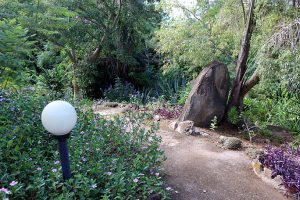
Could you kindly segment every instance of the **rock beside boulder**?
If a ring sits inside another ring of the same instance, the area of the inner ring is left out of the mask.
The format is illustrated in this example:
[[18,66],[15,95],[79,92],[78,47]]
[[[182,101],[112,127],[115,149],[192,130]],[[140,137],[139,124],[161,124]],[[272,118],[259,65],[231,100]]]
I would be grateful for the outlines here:
[[178,126],[178,123],[175,121],[174,121],[170,123],[169,126],[170,129],[175,131]]
[[220,136],[219,139],[219,143],[223,144],[224,148],[229,149],[231,149],[235,150],[240,148],[242,143],[243,142],[239,139],[235,137],[230,137]]
[[160,121],[161,117],[158,115],[154,115],[153,119],[156,121]]
[[183,122],[179,122],[177,126],[179,126],[176,129],[176,131],[183,134],[192,135],[194,132],[194,122],[192,121],[181,121]]
[[229,73],[226,65],[222,63],[218,62],[213,62],[203,69],[202,71],[193,83],[193,87],[186,102],[181,115],[179,118],[179,121],[193,121],[195,126],[200,127],[209,127],[212,119],[216,116],[218,121],[222,120],[223,116],[224,116],[227,99],[229,91]]

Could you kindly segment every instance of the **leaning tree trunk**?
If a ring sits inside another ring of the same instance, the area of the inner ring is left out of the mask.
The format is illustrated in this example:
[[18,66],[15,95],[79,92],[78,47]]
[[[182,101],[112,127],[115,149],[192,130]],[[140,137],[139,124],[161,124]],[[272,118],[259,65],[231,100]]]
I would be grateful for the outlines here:
[[230,94],[229,101],[227,107],[227,113],[232,107],[236,107],[239,112],[242,112],[243,100],[244,97],[251,88],[258,83],[259,79],[257,73],[254,73],[251,78],[247,81],[244,79],[247,68],[247,65],[246,65],[250,49],[250,43],[253,30],[255,26],[254,15],[254,8],[255,0],[251,0],[250,4],[250,8],[248,13],[246,25],[242,41],[241,42],[241,47],[238,58],[236,66],[236,75],[235,79],[233,83],[233,87]]

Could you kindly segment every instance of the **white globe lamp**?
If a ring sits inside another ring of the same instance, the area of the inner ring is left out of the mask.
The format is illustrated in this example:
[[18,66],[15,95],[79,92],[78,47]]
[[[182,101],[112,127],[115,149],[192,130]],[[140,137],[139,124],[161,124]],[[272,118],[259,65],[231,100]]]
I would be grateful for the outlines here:
[[58,141],[58,149],[60,153],[61,166],[62,166],[63,179],[66,180],[71,177],[70,166],[68,151],[67,140],[70,134],[69,134],[76,124],[77,120],[77,115],[74,107],[69,103],[61,100],[57,100],[50,103],[44,108],[42,112],[41,117],[42,124],[46,130],[54,135]]
[[42,123],[45,129],[49,132],[57,136],[59,136],[69,134],[76,124],[77,120],[77,115],[74,107],[69,103],[64,101],[58,100],[50,103],[43,109],[41,117]]

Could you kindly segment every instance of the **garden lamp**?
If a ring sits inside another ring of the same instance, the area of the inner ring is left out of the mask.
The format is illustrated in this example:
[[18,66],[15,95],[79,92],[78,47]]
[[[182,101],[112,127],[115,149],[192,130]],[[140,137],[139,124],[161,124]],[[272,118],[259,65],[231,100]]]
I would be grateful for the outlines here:
[[57,100],[50,103],[43,109],[41,116],[41,120],[43,125],[46,130],[54,135],[58,141],[58,149],[60,153],[60,157],[63,174],[63,179],[66,180],[71,177],[69,157],[68,154],[67,139],[69,136],[71,131],[74,127],[76,123],[77,119],[77,115],[74,107],[69,103],[61,100]]

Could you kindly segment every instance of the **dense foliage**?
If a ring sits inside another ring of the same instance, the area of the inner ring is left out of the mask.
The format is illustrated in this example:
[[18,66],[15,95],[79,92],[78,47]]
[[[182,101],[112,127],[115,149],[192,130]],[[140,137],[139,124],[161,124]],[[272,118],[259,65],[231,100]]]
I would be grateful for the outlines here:
[[157,126],[153,124],[149,130],[147,129],[144,120],[146,116],[130,114],[122,117],[117,117],[113,120],[107,120],[99,115],[95,115],[90,111],[83,111],[77,106],[78,118],[79,120],[68,141],[71,162],[72,178],[66,182],[62,183],[61,169],[59,161],[59,155],[56,148],[56,140],[43,129],[40,120],[40,113],[45,105],[57,96],[47,93],[47,94],[29,90],[12,93],[5,91],[1,91],[0,105],[0,131],[2,135],[0,141],[1,150],[0,155],[0,189],[0,197],[12,199],[78,199],[82,198],[121,199],[129,199],[136,198],[145,199],[152,194],[159,194],[163,199],[167,195],[164,189],[159,167],[164,158],[163,153],[159,148],[160,139],[156,135]]
[[[255,26],[250,43],[250,53],[247,60],[246,81],[254,72],[258,75],[260,80],[259,84],[252,89],[244,103],[243,112],[239,114],[239,110],[229,109],[228,114],[229,122],[237,124],[241,116],[254,123],[261,128],[265,128],[268,125],[273,125],[282,126],[287,128],[297,136],[299,133],[300,116],[299,81],[300,70],[299,59],[299,34],[300,30],[299,15],[299,7],[291,1],[275,0],[277,1],[265,0],[255,2]],[[173,1],[162,1],[161,5],[170,16],[174,15],[174,8],[182,12],[180,15],[163,21],[161,28],[156,33],[157,49],[163,56],[163,69],[175,69],[179,68],[184,69],[184,75],[189,79],[193,79],[198,75],[202,68],[212,61],[219,60],[227,64],[229,69],[231,79],[234,79],[235,73],[234,67],[236,63],[239,51],[246,20],[247,13],[249,10],[249,1],[226,0],[210,1],[203,0],[193,1],[193,4],[185,4],[180,1],[175,0]]]
[[33,49],[31,49],[33,42],[30,42],[29,39],[28,31],[18,24],[15,19],[9,20],[3,20],[2,21],[0,17],[0,75],[0,87],[4,87],[8,86],[12,82],[16,82],[19,78],[18,74],[24,70],[24,65],[29,63],[27,56],[32,53]]
[[[44,53],[42,47],[49,42],[55,45],[58,50],[50,49],[44,49],[50,53],[63,58],[68,57],[68,67],[64,69],[69,79],[70,85],[73,85],[74,95],[79,93],[78,89],[88,96],[97,97],[101,94],[101,88],[104,89],[108,84],[113,83],[116,77],[122,77],[126,78],[130,72],[143,72],[150,63],[148,58],[152,48],[149,40],[155,27],[160,20],[160,14],[155,7],[155,1],[135,1],[121,0],[117,1],[113,0],[97,1],[92,0],[86,1],[78,1],[34,0],[26,1],[0,1],[1,10],[0,18],[15,19],[20,25],[29,29],[29,33],[35,35],[34,39],[38,40],[37,46],[40,55]],[[59,67],[58,63],[54,62],[51,68]],[[135,76],[131,78],[135,81]]]
[[299,147],[295,148],[290,147],[286,146],[282,148],[275,148],[271,146],[267,146],[263,154],[260,156],[259,161],[266,167],[272,170],[272,177],[280,176],[282,181],[288,192],[295,194],[298,199],[300,198],[300,186],[299,184],[300,180],[299,169],[300,171],[299,154]]
[[[91,198],[114,199],[146,199],[152,194],[158,194],[163,198],[168,198],[158,171],[163,158],[163,152],[158,148],[160,140],[155,134],[157,127],[153,125],[146,131],[145,116],[131,114],[108,120],[93,114],[87,107],[91,107],[91,100],[102,98],[111,101],[126,102],[140,105],[165,119],[173,119],[178,117],[193,86],[193,80],[206,65],[213,61],[218,60],[227,64],[232,82],[236,73],[235,67],[241,47],[241,41],[250,8],[250,1],[230,0],[193,0],[191,4],[178,0],[100,0],[0,0],[0,134],[0,198],[21,199],[76,199]],[[250,42],[250,51],[246,64],[246,73],[242,78],[244,85],[254,73],[259,77],[259,84],[249,91],[243,102],[242,108],[233,107],[227,110],[227,121],[235,125],[246,121],[261,130],[271,125],[284,127],[300,139],[300,8],[300,0],[257,0],[255,5],[253,30]],[[62,184],[55,139],[45,132],[40,123],[40,114],[43,107],[50,101],[56,99],[66,99],[74,103],[79,114],[79,121],[69,140],[73,178]],[[274,170],[280,170],[288,187],[300,189],[293,182],[298,178],[294,172],[274,164],[278,158],[295,168],[294,160],[299,154],[291,150],[275,150],[268,147],[263,162]],[[84,97],[88,99],[83,107],[78,104]],[[211,128],[215,129],[218,125],[214,118]]]

